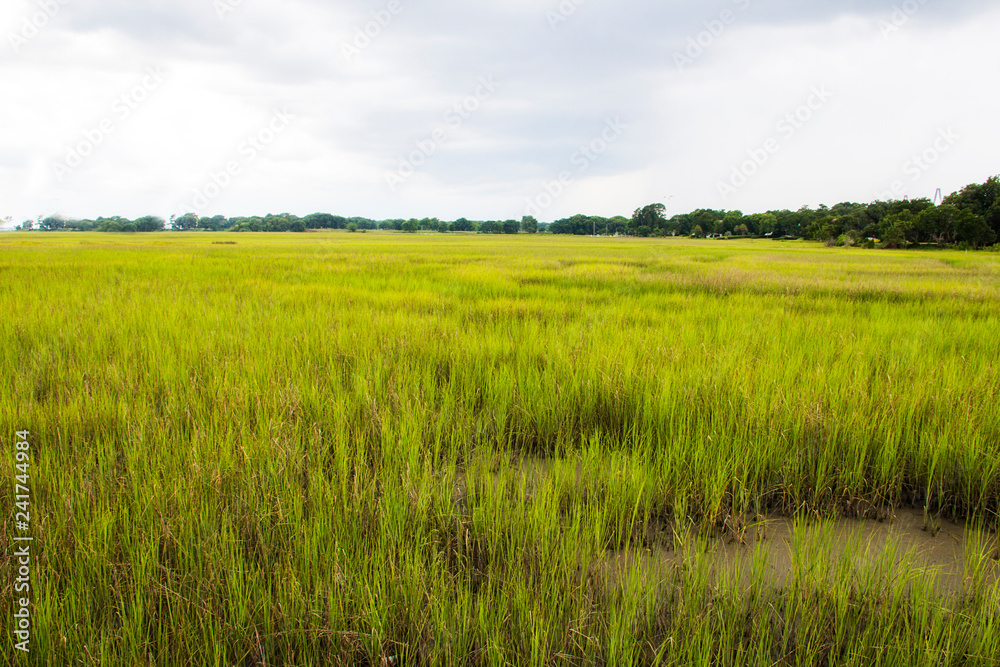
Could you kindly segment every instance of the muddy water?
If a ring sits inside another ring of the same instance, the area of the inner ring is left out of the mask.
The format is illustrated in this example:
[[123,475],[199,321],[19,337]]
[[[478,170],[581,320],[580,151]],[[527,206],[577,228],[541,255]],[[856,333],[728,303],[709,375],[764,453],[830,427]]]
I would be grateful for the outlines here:
[[[741,534],[702,540],[675,534],[672,546],[608,552],[598,566],[606,571],[610,580],[618,580],[640,567],[648,572],[667,576],[677,568],[691,565],[693,560],[706,561],[713,570],[740,568],[744,575],[749,572],[756,553],[766,558],[765,578],[770,585],[783,586],[794,573],[797,562],[821,560],[829,565],[829,572],[836,572],[834,564],[849,560],[854,570],[859,572],[880,562],[896,568],[902,573],[924,573],[942,593],[962,594],[975,584],[967,565],[973,561],[982,561],[985,574],[979,581],[995,582],[1000,576],[1000,540],[996,534],[967,532],[967,527],[936,518],[926,519],[921,511],[897,508],[885,521],[845,519],[798,522],[790,518],[773,516],[751,525]],[[520,483],[530,487],[542,484],[551,470],[551,461],[528,459],[512,462],[506,472],[496,472],[494,482],[516,470]],[[468,510],[466,470],[460,469],[455,480],[452,499],[456,507]],[[581,482],[582,466],[577,471],[577,484]]]
[[925,530],[925,519],[921,512],[903,509],[895,512],[889,521],[883,522],[846,519],[797,524],[791,519],[774,517],[748,528],[740,541],[731,537],[698,542],[696,538],[680,539],[678,547],[609,553],[604,562],[612,578],[618,579],[641,565],[645,569],[666,575],[672,570],[699,560],[706,561],[714,569],[740,567],[744,574],[751,571],[750,564],[756,551],[766,558],[765,578],[770,585],[783,586],[794,572],[797,558],[801,564],[810,561],[809,554],[816,554],[819,560],[832,564],[848,559],[855,571],[870,568],[881,558],[904,572],[926,574],[942,592],[960,594],[975,583],[966,569],[967,554],[986,563],[987,581],[994,581],[1000,574],[996,535],[985,535],[981,545],[969,540],[965,527],[939,520],[934,522],[935,529]]

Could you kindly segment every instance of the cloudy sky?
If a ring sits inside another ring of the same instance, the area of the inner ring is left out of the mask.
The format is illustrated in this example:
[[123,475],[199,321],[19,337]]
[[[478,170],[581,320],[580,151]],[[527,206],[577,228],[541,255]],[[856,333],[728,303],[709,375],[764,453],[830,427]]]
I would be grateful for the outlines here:
[[1000,92],[998,87],[1000,3],[991,0],[516,0],[280,0],[5,0],[1,6],[0,215],[14,221],[57,213],[72,217],[168,215],[190,210],[207,215],[326,212],[372,217],[519,218],[529,211],[545,222],[573,214],[627,215],[642,205],[662,200],[671,214],[706,207],[756,211],[949,192],[1000,172]]

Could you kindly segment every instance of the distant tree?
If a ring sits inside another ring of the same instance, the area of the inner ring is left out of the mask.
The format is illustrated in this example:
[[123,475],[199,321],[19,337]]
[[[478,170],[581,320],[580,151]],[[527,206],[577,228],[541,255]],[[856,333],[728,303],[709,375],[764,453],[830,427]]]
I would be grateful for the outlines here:
[[971,184],[945,198],[944,204],[951,205],[963,210],[967,210],[975,215],[980,216],[996,235],[1000,237],[1000,177],[995,176],[990,178],[984,184]]
[[96,220],[96,230],[104,232],[135,232],[136,229],[134,223],[126,218],[120,216],[102,217],[99,216]]
[[220,231],[226,229],[232,225],[231,221],[224,216],[220,215],[217,215],[213,217],[203,217],[198,220],[197,227],[204,230],[211,231]]
[[20,224],[20,229],[24,231],[30,231],[34,229],[35,223],[32,219],[26,219]]
[[[265,225],[265,219],[258,216],[252,216],[250,217],[238,217],[230,218],[228,222],[229,223],[228,230],[234,232],[254,232],[279,231],[272,226]],[[272,225],[274,222],[274,216],[269,215]]]
[[522,218],[521,225],[521,230],[530,234],[536,234],[538,231],[538,222],[536,218],[529,215],[527,215]]
[[908,218],[910,228],[917,234],[923,236],[925,240],[931,240],[939,244],[956,242],[957,224],[961,209],[949,204],[925,209],[915,216],[908,212],[886,216],[882,225],[904,216]]
[[516,220],[510,219],[502,222],[502,230],[503,234],[511,235],[512,234],[516,235],[520,232],[521,224]]
[[66,229],[74,231],[96,231],[98,227],[97,222],[93,220],[86,219],[84,220],[70,220],[66,221]]
[[825,216],[825,217],[814,219],[807,229],[805,235],[808,238],[813,240],[826,241],[837,238],[841,235],[843,227],[839,219],[831,216]]
[[474,225],[470,221],[463,217],[456,220],[452,223],[451,227],[453,231],[458,232],[466,232],[475,231]]
[[777,226],[777,218],[771,213],[759,213],[744,217],[744,222],[748,224],[752,234],[759,236],[773,236]]
[[173,230],[182,231],[197,229],[199,220],[196,214],[192,213],[186,213],[182,215],[171,219],[171,226]]
[[684,235],[686,231],[685,226],[686,216],[680,215],[676,215],[663,222],[662,226],[664,235],[671,236]]
[[903,247],[906,242],[905,235],[905,226],[901,224],[892,224],[883,228],[882,237],[882,247],[888,249],[897,249]]
[[401,228],[403,232],[410,233],[416,233],[419,228],[419,222],[415,219],[410,219],[402,223]]
[[325,213],[314,213],[304,217],[303,221],[308,229],[342,229],[346,228],[347,222],[345,218],[341,216],[337,216]]
[[922,233],[925,237],[935,240],[939,243],[965,243],[977,248],[995,243],[997,236],[982,216],[973,213],[973,207],[960,208],[951,204],[943,205],[926,209],[913,219],[912,227]]
[[145,216],[135,220],[133,224],[134,226],[134,230],[138,232],[149,232],[162,231],[165,227],[165,221],[161,218],[154,216]]
[[613,236],[617,234],[622,235],[627,234],[628,230],[629,219],[619,215],[605,220],[603,233],[599,226],[598,232]]
[[698,238],[702,238],[706,235],[703,229],[700,225],[696,225],[691,233],[692,236]]
[[661,203],[654,203],[635,210],[629,226],[631,230],[636,230],[640,228],[646,228],[650,231],[645,235],[661,229],[662,225],[666,222],[664,217],[665,205]]
[[65,220],[60,216],[50,216],[41,220],[39,224],[39,229],[43,231],[52,231],[64,229],[66,225]]
[[965,243],[977,248],[991,245],[996,242],[998,236],[982,216],[977,215],[966,209],[960,209],[955,220],[956,240],[960,243]]
[[724,231],[721,233],[731,232],[735,233],[736,228],[741,225],[743,221],[743,212],[738,210],[734,210],[726,213],[723,219],[723,223]]
[[357,224],[353,222],[347,224],[347,231],[352,233],[357,232],[358,228]]
[[296,216],[287,212],[277,214],[269,214],[265,216],[258,227],[255,231],[276,232],[295,231],[299,231],[300,225],[295,223],[302,222],[301,229],[305,231],[305,224]]
[[927,229],[927,224],[919,221],[912,211],[906,209],[902,209],[897,212],[884,216],[879,225],[879,235],[882,240],[882,247],[890,249],[902,248],[908,244],[917,242],[921,229]]
[[611,219],[599,216],[590,216],[579,214],[568,218],[557,220],[548,225],[547,231],[554,234],[593,235],[608,232],[615,226],[623,233],[628,222],[626,218],[619,217]]

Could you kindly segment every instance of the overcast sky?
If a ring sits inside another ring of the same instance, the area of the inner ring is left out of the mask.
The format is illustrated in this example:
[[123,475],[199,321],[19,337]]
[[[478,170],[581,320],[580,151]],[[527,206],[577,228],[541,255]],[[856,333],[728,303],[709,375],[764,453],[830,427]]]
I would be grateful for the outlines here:
[[648,202],[665,202],[668,215],[705,207],[757,211],[948,192],[1000,173],[1000,92],[998,88],[1000,5],[996,0],[571,0],[356,0],[5,0],[0,7],[2,92],[0,134],[0,217],[27,218],[58,213],[70,217],[160,215],[192,210],[207,215],[328,212],[377,218],[516,219],[529,212],[546,222],[573,214],[626,215]]

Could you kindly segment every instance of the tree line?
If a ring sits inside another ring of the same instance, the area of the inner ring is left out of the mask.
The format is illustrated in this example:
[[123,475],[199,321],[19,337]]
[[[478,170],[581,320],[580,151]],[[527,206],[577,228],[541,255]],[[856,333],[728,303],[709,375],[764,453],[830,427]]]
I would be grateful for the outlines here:
[[164,231],[166,222],[161,218],[154,216],[146,216],[131,220],[120,216],[106,217],[100,217],[95,220],[80,220],[66,219],[60,216],[49,216],[44,218],[40,216],[37,220],[26,220],[14,229],[19,230],[58,231],[62,230],[75,231],[128,232],[147,232]]
[[552,233],[587,235],[599,234],[650,237],[674,236],[738,238],[747,237],[802,239],[824,241],[832,245],[864,245],[870,247],[898,248],[921,244],[956,245],[973,248],[991,246],[1000,239],[1000,177],[993,177],[981,184],[971,184],[944,198],[939,206],[928,198],[860,203],[841,203],[831,207],[823,205],[815,209],[803,207],[796,211],[778,210],[746,215],[740,211],[702,209],[666,218],[664,204],[652,204],[636,210],[630,219],[619,217],[608,218],[579,215],[553,222],[548,229]]
[[188,213],[166,220],[152,215],[132,220],[118,216],[76,220],[53,216],[24,221],[17,229],[50,231],[155,232],[169,228],[176,231],[293,232],[320,230],[427,232],[476,232],[484,234],[550,233],[555,234],[653,237],[680,236],[703,238],[779,238],[824,241],[832,245],[898,248],[927,243],[977,248],[994,245],[1000,237],[1000,177],[993,176],[983,184],[971,184],[945,197],[939,206],[927,198],[842,204],[748,214],[735,210],[701,209],[667,218],[663,203],[650,204],[634,211],[631,217],[572,216],[545,224],[528,215],[520,219],[475,221],[464,218],[446,222],[437,218],[377,220],[318,213],[301,217],[288,213],[246,217],[204,216]]
[[490,234],[538,233],[546,228],[529,215],[520,220],[488,221],[474,221],[463,218],[453,221],[443,221],[437,218],[375,220],[362,217],[347,217],[323,213],[316,213],[301,217],[289,213],[269,214],[265,216],[229,217],[218,215],[210,217],[189,213],[172,217],[169,222],[154,216],[147,216],[133,220],[118,216],[79,220],[53,216],[24,221],[16,230],[58,231],[145,232],[163,231],[168,228],[175,231],[290,232],[305,232],[309,230],[339,230],[356,231],[383,230],[407,232],[476,232]]

